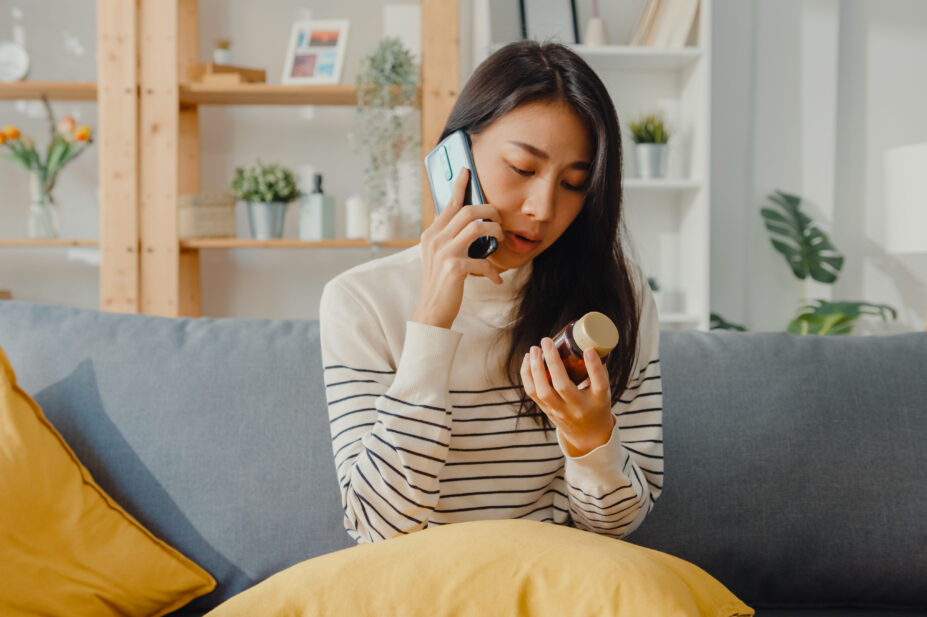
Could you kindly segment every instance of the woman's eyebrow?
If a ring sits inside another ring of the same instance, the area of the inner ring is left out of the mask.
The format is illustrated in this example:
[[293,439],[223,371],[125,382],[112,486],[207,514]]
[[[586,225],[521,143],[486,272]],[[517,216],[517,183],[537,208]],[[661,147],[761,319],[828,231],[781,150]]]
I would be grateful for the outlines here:
[[[509,143],[520,147],[535,156],[542,159],[549,159],[548,153],[536,147],[526,143],[514,140],[510,140]],[[572,168],[583,170],[589,170],[591,166],[590,163],[581,161],[576,161],[569,165]]]

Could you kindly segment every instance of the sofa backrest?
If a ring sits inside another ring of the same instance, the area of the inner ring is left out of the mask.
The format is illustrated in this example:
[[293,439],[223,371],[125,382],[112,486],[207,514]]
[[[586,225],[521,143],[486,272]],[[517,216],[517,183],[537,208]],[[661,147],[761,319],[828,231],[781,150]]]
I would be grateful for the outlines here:
[[664,407],[665,489],[650,516],[628,540],[682,557],[708,570],[751,606],[815,606],[927,607],[927,372],[927,332],[877,337],[795,336],[787,333],[663,332],[661,338]]
[[[927,333],[881,337],[798,337],[783,333],[664,332],[661,339],[664,398],[665,490],[651,515],[628,540],[679,556],[702,566],[748,603],[760,606],[843,604],[926,607],[927,599],[927,451],[921,442],[927,435]],[[352,545],[343,527],[324,396],[317,322],[239,319],[174,319],[109,313],[7,301],[0,303],[0,338],[22,385],[35,398],[103,488],[151,530],[208,569],[221,582],[216,591],[192,606],[203,610],[295,562]]]

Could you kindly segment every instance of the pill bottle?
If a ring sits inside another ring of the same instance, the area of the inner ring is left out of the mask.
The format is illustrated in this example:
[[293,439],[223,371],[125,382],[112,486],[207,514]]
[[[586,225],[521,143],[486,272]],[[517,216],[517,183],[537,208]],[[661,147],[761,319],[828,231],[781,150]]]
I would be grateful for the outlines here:
[[567,324],[562,330],[552,337],[553,344],[563,361],[570,379],[577,384],[585,380],[588,375],[583,355],[585,350],[589,348],[595,349],[600,358],[605,358],[618,343],[619,335],[617,328],[610,318],[599,312],[589,312],[580,318]]

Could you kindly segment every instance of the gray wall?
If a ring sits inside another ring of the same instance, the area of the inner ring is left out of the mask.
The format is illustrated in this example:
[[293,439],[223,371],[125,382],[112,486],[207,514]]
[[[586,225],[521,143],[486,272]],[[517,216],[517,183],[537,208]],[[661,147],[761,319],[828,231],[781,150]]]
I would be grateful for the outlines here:
[[927,141],[927,81],[923,77],[927,59],[927,3],[913,0],[713,0],[712,145],[712,310],[758,330],[782,329],[800,304],[804,289],[770,243],[759,213],[768,194],[777,188],[809,197],[808,211],[831,235],[834,245],[847,256],[841,276],[834,286],[809,285],[808,296],[889,304],[900,310],[898,323],[883,324],[874,318],[864,318],[859,334],[923,329],[927,308],[927,256],[897,256],[884,253],[883,152],[886,148]]
[[[927,312],[927,256],[890,256],[883,251],[882,156],[884,148],[927,141],[927,81],[921,77],[927,62],[927,1],[900,0],[713,0],[712,222],[711,305],[714,311],[757,330],[781,330],[799,306],[804,290],[769,243],[758,212],[766,195],[776,188],[808,196],[810,213],[831,233],[835,245],[848,257],[841,278],[833,288],[811,285],[807,292],[813,297],[889,303],[903,311],[898,323],[884,326],[868,318],[860,333],[921,329]],[[312,164],[326,176],[326,188],[340,202],[355,190],[363,162],[345,142],[353,115],[350,109],[315,108],[309,120],[301,109],[278,107],[205,107],[201,115],[203,190],[225,187],[233,168],[262,156],[294,167]],[[218,316],[316,317],[320,288],[332,275],[372,257],[371,250],[203,250],[203,314]],[[236,62],[268,69],[268,81],[277,82],[291,24],[307,7],[315,18],[346,17],[352,22],[344,81],[351,83],[358,58],[380,37],[382,4],[379,0],[308,1],[276,0],[259,5],[243,0],[201,0],[201,56],[205,59],[216,36],[230,34]],[[95,7],[91,0],[0,0],[0,38],[11,38],[11,8],[21,8],[35,79],[95,79]],[[71,259],[67,249],[1,249],[0,288],[11,289],[19,299],[93,308],[98,304],[97,268]],[[62,174],[57,195],[62,205],[62,234],[68,237],[97,237],[97,162],[90,151]],[[0,160],[0,237],[24,236],[28,196],[24,172]],[[45,135],[45,120],[24,117],[11,102],[0,102],[0,124],[13,123],[32,135]],[[97,125],[95,104],[55,104],[57,114],[76,113],[91,126]],[[463,41],[470,41],[471,18],[463,6]],[[464,74],[472,56],[467,42],[462,50]],[[84,48],[84,55],[75,54],[72,34]],[[247,233],[243,212],[239,212],[240,232]],[[589,2],[579,1],[581,23]],[[295,234],[295,220],[289,220],[288,236]],[[609,26],[615,38],[622,28]]]

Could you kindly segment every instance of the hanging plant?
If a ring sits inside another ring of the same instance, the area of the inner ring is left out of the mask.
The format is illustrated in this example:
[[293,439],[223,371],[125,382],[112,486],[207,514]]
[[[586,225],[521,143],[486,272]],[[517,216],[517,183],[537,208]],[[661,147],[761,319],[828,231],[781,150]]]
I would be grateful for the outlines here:
[[418,91],[419,70],[409,51],[398,38],[385,38],[373,51],[362,59],[356,79],[358,102],[351,138],[354,149],[367,155],[367,163],[364,170],[364,182],[371,204],[384,205],[395,212],[399,210],[399,162],[418,151],[420,127],[419,116],[416,110],[420,108]]

